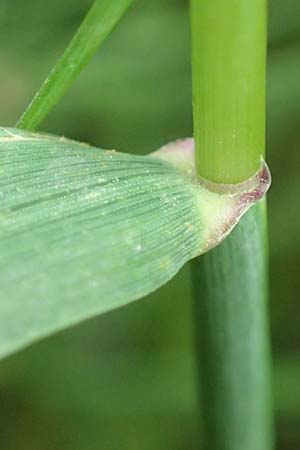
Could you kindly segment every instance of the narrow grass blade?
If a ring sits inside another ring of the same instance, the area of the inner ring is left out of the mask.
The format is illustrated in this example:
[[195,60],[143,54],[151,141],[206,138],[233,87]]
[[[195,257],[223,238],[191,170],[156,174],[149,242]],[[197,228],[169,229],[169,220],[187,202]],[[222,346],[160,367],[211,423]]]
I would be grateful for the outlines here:
[[82,70],[87,64],[103,42],[123,15],[130,4],[133,0],[96,0],[81,25],[77,32],[62,56],[18,122],[16,127],[33,130],[37,128],[57,103],[62,96],[72,84]]

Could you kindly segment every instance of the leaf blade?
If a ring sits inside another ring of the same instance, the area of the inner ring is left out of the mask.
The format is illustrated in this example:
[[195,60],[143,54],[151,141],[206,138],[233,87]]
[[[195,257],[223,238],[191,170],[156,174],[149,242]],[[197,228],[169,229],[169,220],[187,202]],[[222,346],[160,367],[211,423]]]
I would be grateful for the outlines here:
[[0,128],[0,357],[7,355],[43,337],[93,316],[121,306],[145,296],[171,279],[188,260],[210,249],[223,240],[250,206],[266,192],[270,183],[270,175],[266,166],[252,178],[239,185],[215,185],[199,179],[194,173],[193,140],[178,141],[164,147],[150,156],[131,155],[110,150],[102,150],[64,138],[14,129]]
[[35,130],[58,102],[63,95],[71,86],[80,73],[90,60],[121,18],[128,8],[132,0],[95,0],[79,28],[61,57],[19,120],[16,126],[19,128]]
[[169,280],[192,255],[199,244],[199,235],[185,225],[192,222],[198,225],[198,207],[192,195],[194,188],[193,184],[186,183],[186,177],[168,164],[155,158],[128,155],[110,151],[103,151],[64,139],[13,131],[10,138],[4,129],[0,142],[0,193],[1,197],[0,216],[0,283],[1,287],[0,318],[0,355],[5,355],[41,337],[92,316],[112,309],[144,296]]

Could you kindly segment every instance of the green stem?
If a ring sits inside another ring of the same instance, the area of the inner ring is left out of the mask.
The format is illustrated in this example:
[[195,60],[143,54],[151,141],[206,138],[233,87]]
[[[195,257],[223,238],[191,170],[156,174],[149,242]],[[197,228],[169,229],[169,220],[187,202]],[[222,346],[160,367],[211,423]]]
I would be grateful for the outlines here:
[[33,130],[38,127],[63,95],[72,84],[82,70],[87,64],[122,16],[132,1],[133,0],[96,0],[83,21],[77,32],[52,71],[18,122],[16,127]]
[[270,354],[268,334],[268,323],[266,307],[266,241],[264,232],[266,228],[264,201],[254,206],[246,215],[230,235],[220,246],[193,262],[192,271],[195,289],[196,303],[197,331],[199,341],[200,361],[200,370],[202,381],[203,411],[207,450],[268,450],[272,448],[271,394],[270,371]]
[[[215,249],[192,262],[192,272],[196,302],[196,315],[205,434],[207,450],[271,450],[273,442],[269,335],[266,304],[267,292],[266,217],[265,202],[261,201],[250,210],[227,239]],[[266,7],[265,0],[191,0],[193,60],[193,95],[197,169],[200,176],[216,182],[234,183],[246,180],[260,168],[260,156],[264,154],[265,130],[265,93]]]
[[265,142],[265,99],[266,9],[265,0],[191,0],[193,56],[194,128],[198,171],[203,177],[221,183],[235,183],[247,179],[260,168],[260,157],[264,154]]

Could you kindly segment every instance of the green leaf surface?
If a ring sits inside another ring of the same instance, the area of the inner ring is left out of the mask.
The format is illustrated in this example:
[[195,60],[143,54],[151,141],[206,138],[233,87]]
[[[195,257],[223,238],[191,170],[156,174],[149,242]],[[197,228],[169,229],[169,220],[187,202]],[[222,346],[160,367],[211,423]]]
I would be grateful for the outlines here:
[[258,188],[266,189],[259,176],[236,188],[237,192],[211,191],[193,175],[193,139],[170,144],[150,156],[140,156],[99,149],[63,138],[19,130],[2,128],[0,132],[0,355],[4,356],[44,336],[92,316],[115,308],[142,297],[161,286],[176,274],[185,262],[215,246],[224,238],[255,200]]
[[193,227],[199,228],[199,215],[194,193],[195,188],[183,173],[171,165],[156,158],[136,156],[101,150],[61,138],[44,135],[37,135],[17,130],[2,129],[0,140],[0,355],[5,355],[43,336],[92,316],[125,304],[149,293],[170,279],[195,252],[199,245],[199,235]]

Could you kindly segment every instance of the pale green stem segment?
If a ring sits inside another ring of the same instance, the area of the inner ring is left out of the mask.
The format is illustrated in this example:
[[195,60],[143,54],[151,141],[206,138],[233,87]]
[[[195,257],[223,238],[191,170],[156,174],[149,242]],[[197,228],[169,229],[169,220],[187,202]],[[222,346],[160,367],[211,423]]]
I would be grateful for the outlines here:
[[216,182],[233,183],[244,181],[259,169],[261,156],[264,156],[265,142],[265,78],[266,44],[266,0],[191,0],[191,11],[193,54],[193,78],[194,132],[196,143],[196,161],[198,173],[203,177]]
[[96,0],[67,48],[34,98],[18,122],[16,126],[25,129],[36,129],[49,113],[67,90],[71,86],[82,70],[87,64],[103,42],[126,11],[132,0]]
[[[207,450],[271,450],[273,442],[269,335],[266,310],[267,284],[266,253],[266,225],[264,204],[260,202],[246,214],[236,228],[220,246],[193,261],[192,270],[196,301],[196,320],[203,401],[204,431]],[[238,183],[247,179],[258,170],[265,146],[265,65],[266,43],[266,0],[191,0],[192,41],[193,51],[193,85],[194,125],[197,171],[203,178],[219,183]]]

